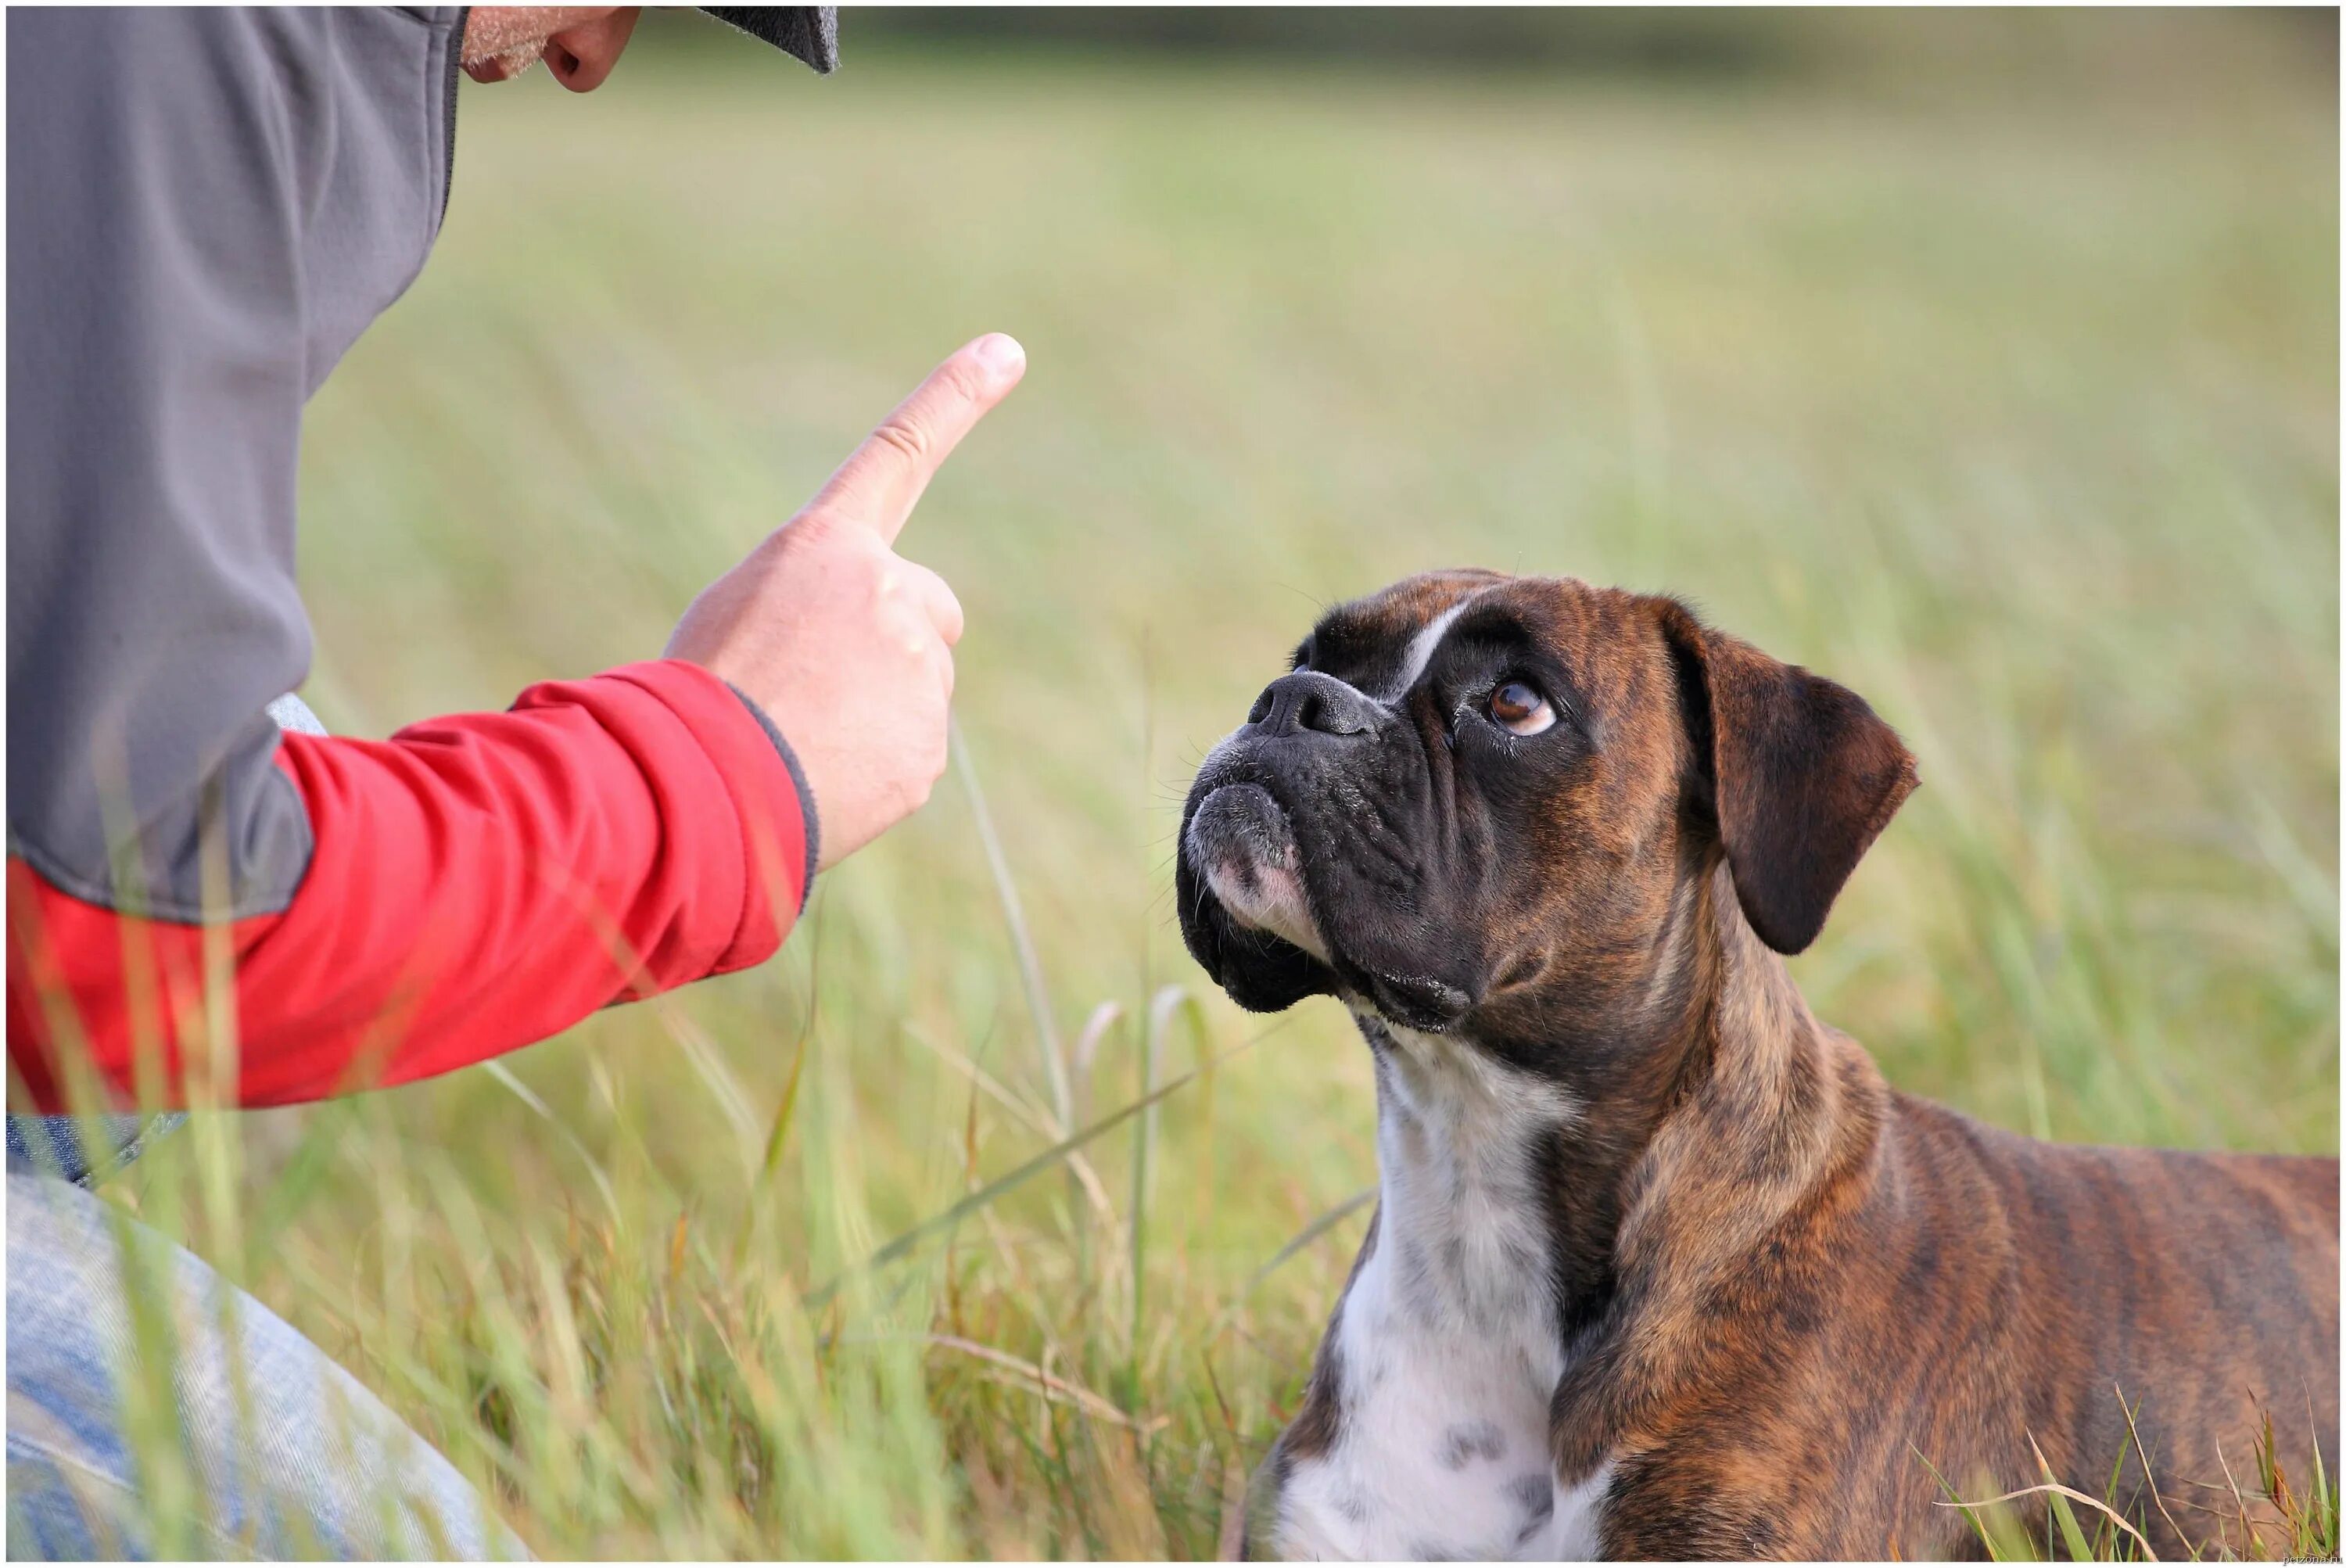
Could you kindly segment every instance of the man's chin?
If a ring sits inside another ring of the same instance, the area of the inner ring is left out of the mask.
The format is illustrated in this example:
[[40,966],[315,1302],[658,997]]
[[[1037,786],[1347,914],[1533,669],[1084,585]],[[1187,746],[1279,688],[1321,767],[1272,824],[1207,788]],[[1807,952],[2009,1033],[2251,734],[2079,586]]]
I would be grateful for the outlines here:
[[527,72],[542,56],[542,42],[519,46],[499,53],[464,61],[462,67],[474,81],[484,84],[494,84],[514,79]]

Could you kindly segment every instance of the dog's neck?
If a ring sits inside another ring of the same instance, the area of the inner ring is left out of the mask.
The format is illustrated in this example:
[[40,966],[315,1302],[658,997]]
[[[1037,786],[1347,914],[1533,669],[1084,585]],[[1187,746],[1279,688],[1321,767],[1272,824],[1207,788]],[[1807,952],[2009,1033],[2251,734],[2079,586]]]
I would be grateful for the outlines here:
[[1608,1459],[1633,1431],[1635,1404],[1698,1364],[1700,1313],[1686,1309],[1747,1258],[1767,1226],[1812,1192],[1851,1123],[1853,1046],[1813,1023],[1779,958],[1749,933],[1725,873],[1690,879],[1650,950],[1660,956],[1631,997],[1586,1010],[1591,1031],[1553,996],[1531,1010],[1563,1032],[1542,1043],[1413,1033],[1354,1004],[1377,1064],[1381,1204],[1321,1349],[1303,1406],[1266,1472],[1262,1540],[1292,1556],[1583,1558],[1595,1553]]
[[1520,1332],[1527,1312],[1539,1315],[1553,1303],[1551,1163],[1578,1117],[1579,1108],[1566,1090],[1493,1061],[1455,1038],[1423,1035],[1364,1016],[1361,1024],[1375,1054],[1378,1092],[1379,1243],[1394,1268],[1397,1309],[1415,1329],[1440,1334]]
[[[1861,1045],[1814,1018],[1780,956],[1763,943],[1744,918],[1725,867],[1708,877],[1688,961],[1681,1033],[1653,1059],[1668,1071],[1657,1093],[1627,1095],[1588,1118],[1617,1113],[1627,1135],[1603,1190],[1612,1209],[1602,1224],[1602,1292],[1582,1296],[1576,1352],[1552,1400],[1556,1475],[1566,1485],[1591,1476],[1618,1445],[1638,1441],[1642,1423],[1677,1390],[1700,1386],[1709,1366],[1727,1352],[1707,1325],[1706,1304],[1746,1276],[1771,1234],[1800,1212],[1852,1201],[1866,1189],[1892,1105],[1887,1084]],[[1598,1226],[1582,1231],[1583,1244],[1596,1246]]]
[[[1538,1050],[1484,1051],[1472,1037],[1419,1035],[1363,1013],[1359,1021],[1377,1059],[1380,1209],[1377,1246],[1394,1248],[1405,1278],[1419,1274],[1423,1309],[1465,1328],[1502,1303],[1522,1299],[1517,1279],[1529,1266],[1545,1272],[1556,1330],[1567,1347],[1588,1332],[1611,1307],[1620,1284],[1624,1225],[1652,1211],[1681,1186],[1676,1169],[1704,1127],[1732,1121],[1735,1134],[1709,1148],[1712,1162],[1766,1158],[1760,1210],[1819,1176],[1842,1097],[1787,1093],[1788,1086],[1834,1080],[1853,1045],[1816,1023],[1782,962],[1749,928],[1725,867],[1687,881],[1652,949],[1659,956],[1639,994],[1583,1019],[1564,1012]],[[1523,1064],[1533,1056],[1560,1065],[1545,1073]]]

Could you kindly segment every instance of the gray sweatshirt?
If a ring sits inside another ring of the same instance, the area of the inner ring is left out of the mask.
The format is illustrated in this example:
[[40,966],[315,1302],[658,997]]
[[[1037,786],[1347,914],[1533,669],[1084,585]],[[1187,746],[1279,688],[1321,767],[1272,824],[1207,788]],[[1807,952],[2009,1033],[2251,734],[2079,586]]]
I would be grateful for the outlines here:
[[[295,575],[295,484],[302,407],[355,339],[413,280],[435,239],[449,195],[462,9],[11,9],[8,18],[8,754],[10,1064],[39,1106],[63,1101],[56,1046],[73,1038],[128,1096],[141,1041],[209,1005],[176,990],[160,1010],[142,972],[201,972],[196,923],[232,916],[241,1096],[258,1104],[336,1092],[366,1060],[379,1083],[444,1071],[552,1033],[597,1006],[763,960],[796,917],[819,854],[814,805],[785,743],[751,703],[697,666],[663,660],[526,691],[507,714],[445,716],[378,744],[281,738],[267,706],[302,683],[312,648]],[[826,10],[726,12],[725,17],[823,69],[832,62],[833,20]],[[409,1028],[384,1059],[370,1032],[385,1017]],[[206,843],[221,845],[225,886],[207,886]],[[133,941],[153,942],[164,962],[131,958]]]
[[295,489],[301,408],[351,344],[415,277],[438,231],[452,173],[461,9],[11,9],[8,15],[8,822],[11,850],[61,891],[112,906],[116,882],[107,813],[128,807],[150,913],[189,920],[201,912],[196,824],[205,793],[219,795],[234,914],[281,911],[301,881],[312,847],[308,816],[289,779],[270,764],[279,738],[265,705],[304,679],[312,646],[295,577]]

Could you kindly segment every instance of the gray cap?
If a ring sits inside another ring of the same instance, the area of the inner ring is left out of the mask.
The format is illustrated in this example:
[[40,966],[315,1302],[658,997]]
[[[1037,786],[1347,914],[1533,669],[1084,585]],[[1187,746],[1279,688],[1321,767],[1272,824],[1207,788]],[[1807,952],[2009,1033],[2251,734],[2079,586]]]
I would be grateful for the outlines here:
[[837,13],[835,6],[733,7],[700,7],[705,13],[787,52],[823,75],[832,72],[838,66]]

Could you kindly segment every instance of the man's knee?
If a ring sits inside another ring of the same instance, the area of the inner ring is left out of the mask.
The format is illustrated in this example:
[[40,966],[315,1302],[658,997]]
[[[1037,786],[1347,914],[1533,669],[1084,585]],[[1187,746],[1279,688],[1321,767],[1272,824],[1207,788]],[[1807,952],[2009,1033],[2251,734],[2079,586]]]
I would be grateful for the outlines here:
[[[191,1255],[114,1211],[93,1195],[48,1177],[9,1176],[8,1264],[10,1555],[148,1555],[158,1550],[275,1555],[508,1557],[524,1552],[451,1465],[323,1352]],[[125,1434],[133,1427],[162,1435],[134,1449]]]

